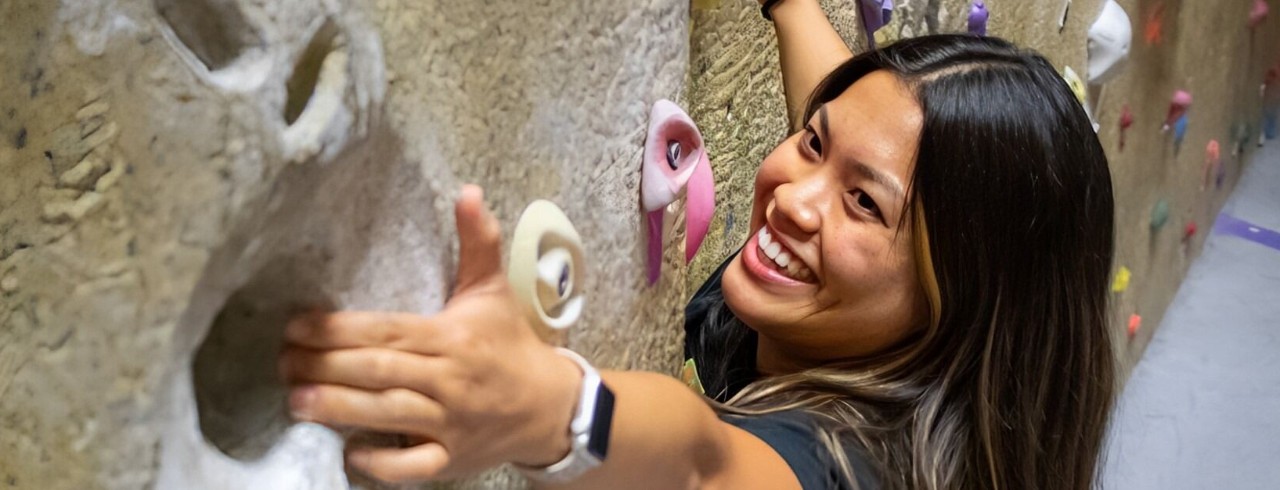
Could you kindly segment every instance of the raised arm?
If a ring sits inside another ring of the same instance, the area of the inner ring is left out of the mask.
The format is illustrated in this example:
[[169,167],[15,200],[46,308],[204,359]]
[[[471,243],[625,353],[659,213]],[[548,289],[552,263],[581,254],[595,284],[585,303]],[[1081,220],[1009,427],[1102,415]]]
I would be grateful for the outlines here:
[[[479,188],[465,187],[455,209],[460,249],[456,291],[441,312],[429,317],[405,313],[357,312],[316,313],[295,317],[285,329],[287,346],[280,360],[281,377],[291,386],[289,405],[295,418],[333,426],[407,435],[408,447],[349,446],[347,464],[390,483],[458,478],[506,463],[545,468],[571,453],[570,426],[587,376],[577,362],[540,341],[528,324],[502,270],[499,223],[484,207]],[[615,398],[607,455],[602,464],[568,484],[548,488],[585,489],[718,488],[800,490],[798,479],[782,456],[757,437],[721,421],[701,397],[675,378],[654,373],[607,371],[601,376]]]
[[642,490],[657,489],[739,489],[800,490],[800,484],[787,463],[768,445],[752,434],[721,421],[702,399],[684,384],[668,376],[652,373],[611,371],[602,374],[604,381],[618,396],[609,451],[605,463],[572,483],[563,485],[535,485],[536,488],[562,490],[593,489]]
[[807,100],[820,81],[838,65],[852,57],[852,52],[834,29],[817,0],[783,0],[772,6],[771,13],[777,34],[789,122],[793,131],[803,125],[803,114]]

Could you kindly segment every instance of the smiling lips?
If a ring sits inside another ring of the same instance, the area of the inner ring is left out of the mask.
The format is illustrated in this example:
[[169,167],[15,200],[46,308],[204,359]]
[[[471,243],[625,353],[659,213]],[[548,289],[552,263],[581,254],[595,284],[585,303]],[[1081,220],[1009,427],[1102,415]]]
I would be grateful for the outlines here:
[[801,282],[808,283],[812,282],[814,277],[812,270],[796,257],[780,242],[775,240],[766,226],[761,228],[756,238],[758,253],[762,264],[770,267],[788,278]]

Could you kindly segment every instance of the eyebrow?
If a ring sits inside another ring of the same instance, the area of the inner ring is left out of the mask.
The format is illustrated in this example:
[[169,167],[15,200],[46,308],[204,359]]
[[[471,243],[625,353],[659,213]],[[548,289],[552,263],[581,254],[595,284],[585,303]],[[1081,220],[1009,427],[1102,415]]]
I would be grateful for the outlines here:
[[[881,171],[856,160],[849,160],[850,167],[863,177],[870,180],[895,193],[898,197],[902,197],[904,192],[901,185],[898,181],[887,174]],[[818,110],[821,131],[823,140],[830,141],[830,136],[828,132],[828,120],[827,107],[824,103]]]

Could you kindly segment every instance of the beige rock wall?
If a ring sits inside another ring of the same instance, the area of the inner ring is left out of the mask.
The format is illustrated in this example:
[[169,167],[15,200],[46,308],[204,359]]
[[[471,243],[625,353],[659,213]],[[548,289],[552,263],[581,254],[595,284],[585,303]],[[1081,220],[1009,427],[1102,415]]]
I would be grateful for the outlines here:
[[[679,360],[681,306],[690,289],[743,240],[752,178],[759,161],[787,133],[774,41],[753,0],[520,2],[372,0],[10,0],[0,3],[0,352],[0,485],[15,488],[343,488],[338,438],[312,426],[285,424],[272,366],[282,318],[306,305],[433,312],[444,300],[453,267],[451,200],[460,182],[480,182],[508,231],[527,202],[544,197],[561,204],[584,237],[590,266],[588,310],[569,343],[604,366],[672,371]],[[1230,125],[1259,119],[1256,88],[1279,40],[1275,19],[1253,36],[1243,27],[1247,1],[1216,7],[1204,2],[1165,1],[1165,40],[1155,47],[1136,41],[1130,69],[1100,93],[1101,136],[1112,157],[1119,202],[1119,262],[1134,270],[1133,287],[1117,297],[1117,328],[1134,311],[1154,326],[1201,242],[1180,243],[1183,223],[1195,219],[1204,231],[1240,170],[1230,158],[1227,186],[1201,193],[1198,172],[1207,139],[1230,140]],[[689,274],[681,264],[678,237],[672,237],[661,284],[645,287],[638,173],[648,109],[659,97],[681,100],[702,127],[717,174],[718,210],[712,232]],[[1084,34],[1101,2],[1076,0],[1060,33],[1058,1],[991,0],[991,33],[1023,42],[1084,74]],[[955,0],[904,0],[884,39],[960,29],[967,3]],[[1181,154],[1157,128],[1174,86],[1188,87],[1197,98]],[[826,4],[841,33],[857,50],[864,46],[853,0],[831,0]],[[1146,225],[1150,207],[1161,197],[1173,204],[1171,224],[1153,235]],[[1126,102],[1138,117],[1123,153],[1117,150],[1116,117]],[[1160,2],[1124,0],[1140,39],[1142,18]],[[1151,333],[1146,327],[1126,351],[1131,362]],[[466,484],[477,488],[511,483],[492,475]]]
[[[687,65],[688,8],[679,1],[503,2],[286,0],[16,0],[0,3],[0,135],[0,278],[0,486],[7,488],[346,488],[336,437],[310,426],[286,426],[273,364],[284,317],[305,305],[432,312],[442,304],[453,271],[452,199],[460,182],[480,182],[509,234],[525,204],[542,197],[560,203],[583,236],[590,267],[587,312],[569,342],[603,366],[674,371],[679,359],[683,276],[672,270],[658,287],[644,287],[644,240],[637,203],[640,157],[649,107],[656,99],[679,97]],[[472,486],[506,485],[492,477]]]

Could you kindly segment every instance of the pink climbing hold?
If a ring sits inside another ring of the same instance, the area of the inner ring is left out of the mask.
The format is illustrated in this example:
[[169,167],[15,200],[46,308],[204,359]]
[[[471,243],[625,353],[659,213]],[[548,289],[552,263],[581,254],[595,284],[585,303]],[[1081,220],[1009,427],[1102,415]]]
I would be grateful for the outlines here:
[[1162,127],[1162,131],[1167,131],[1184,115],[1192,103],[1192,97],[1190,93],[1184,90],[1177,90],[1171,99],[1169,110],[1164,123]]
[[1248,20],[1248,25],[1250,29],[1255,29],[1269,16],[1269,4],[1264,0],[1255,0],[1249,13]]
[[1203,172],[1202,184],[1200,190],[1205,190],[1210,180],[1219,173],[1221,162],[1221,156],[1220,145],[1217,140],[1211,140],[1207,145],[1206,150],[1206,154]]
[[686,189],[686,263],[691,262],[699,249],[707,234],[714,211],[715,201],[714,188],[714,180],[707,152],[703,152],[691,176]]
[[641,204],[647,216],[648,225],[647,278],[650,285],[656,283],[660,275],[665,234],[663,228],[666,207],[683,195],[686,199],[686,261],[691,261],[705,238],[714,210],[714,183],[710,163],[701,134],[689,116],[673,102],[664,99],[656,102],[651,111],[642,169]]

